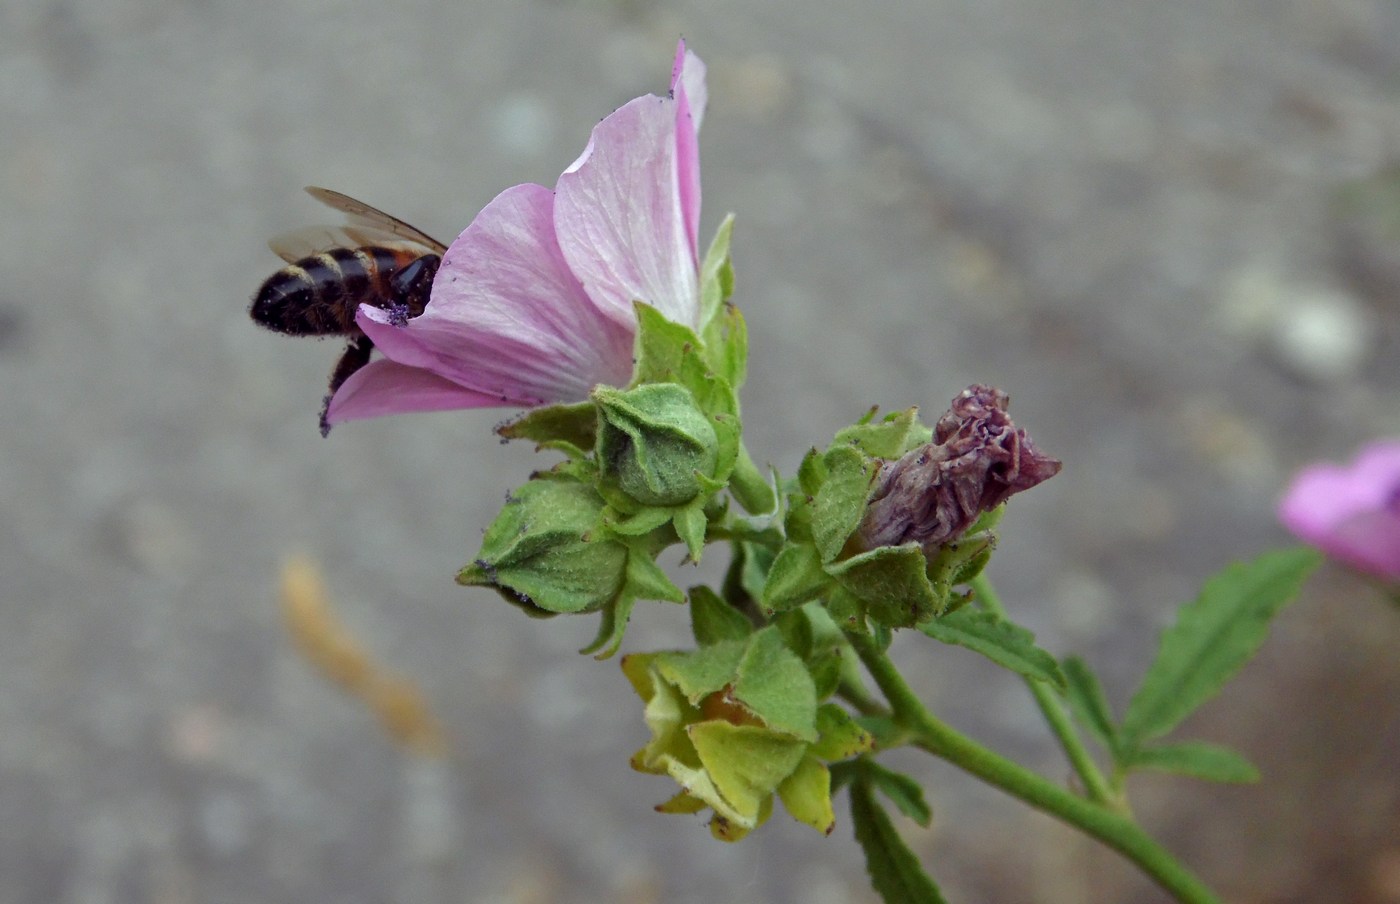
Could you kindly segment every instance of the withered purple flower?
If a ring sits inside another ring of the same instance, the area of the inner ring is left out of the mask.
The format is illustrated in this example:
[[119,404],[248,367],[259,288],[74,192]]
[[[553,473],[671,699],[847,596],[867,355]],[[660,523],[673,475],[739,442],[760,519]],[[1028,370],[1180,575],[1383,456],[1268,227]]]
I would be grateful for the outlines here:
[[953,399],[949,410],[935,424],[933,441],[882,467],[856,537],[865,549],[917,542],[929,553],[962,535],[981,514],[997,507],[1012,495],[1035,486],[1059,472],[1063,463],[1038,451],[1025,431],[1016,427],[1007,413],[1008,395],[992,387],[974,384]]

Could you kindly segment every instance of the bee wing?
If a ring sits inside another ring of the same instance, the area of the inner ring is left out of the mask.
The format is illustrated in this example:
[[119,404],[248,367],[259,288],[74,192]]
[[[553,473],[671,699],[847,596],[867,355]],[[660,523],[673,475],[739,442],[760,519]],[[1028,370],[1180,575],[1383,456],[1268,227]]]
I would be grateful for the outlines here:
[[[402,236],[384,229],[366,226],[342,226],[316,225],[297,229],[280,234],[269,240],[268,245],[271,250],[288,263],[296,263],[305,258],[337,248],[355,248],[365,246],[406,247],[420,251],[425,250],[422,242],[406,241]],[[441,254],[439,248],[435,245],[428,248]]]
[[369,229],[381,234],[386,232],[401,241],[406,240],[421,244],[438,254],[445,253],[447,246],[410,225],[378,209],[338,192],[309,185],[305,190],[319,201],[345,214],[349,221],[348,229],[354,234],[363,234]]

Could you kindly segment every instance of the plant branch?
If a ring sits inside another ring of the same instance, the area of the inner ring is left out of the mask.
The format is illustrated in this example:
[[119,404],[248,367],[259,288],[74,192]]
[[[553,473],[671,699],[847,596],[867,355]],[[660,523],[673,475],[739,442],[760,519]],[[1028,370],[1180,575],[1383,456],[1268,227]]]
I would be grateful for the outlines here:
[[1033,807],[1083,831],[1126,857],[1183,904],[1220,904],[1218,897],[1130,818],[1099,803],[1083,798],[968,738],[933,716],[920,702],[890,659],[868,636],[849,634],[848,638],[893,709],[896,720],[908,730],[916,746],[959,767]]
[[[1126,812],[1126,806],[1120,794],[1115,792],[1094,761],[1053,690],[1043,682],[1026,677],[1025,682],[1046,720],[1080,779],[1089,798]],[[1006,619],[1006,612],[990,581],[983,573],[970,582],[976,599],[984,609],[1002,619]]]

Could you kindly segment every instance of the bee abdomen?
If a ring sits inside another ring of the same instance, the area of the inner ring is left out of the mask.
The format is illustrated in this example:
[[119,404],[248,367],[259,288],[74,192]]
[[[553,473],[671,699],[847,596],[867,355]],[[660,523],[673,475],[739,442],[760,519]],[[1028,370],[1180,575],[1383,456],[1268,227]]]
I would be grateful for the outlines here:
[[359,332],[354,322],[355,310],[361,302],[375,303],[378,295],[382,294],[386,271],[392,271],[397,259],[391,250],[374,248],[360,249],[337,248],[299,260],[276,272],[264,282],[255,296],[250,312],[254,320],[272,330],[297,335],[353,334]]

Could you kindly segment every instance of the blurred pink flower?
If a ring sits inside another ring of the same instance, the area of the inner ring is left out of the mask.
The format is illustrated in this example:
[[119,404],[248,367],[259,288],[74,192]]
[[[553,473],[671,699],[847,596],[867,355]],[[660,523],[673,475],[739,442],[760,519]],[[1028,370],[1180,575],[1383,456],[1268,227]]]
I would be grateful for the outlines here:
[[424,313],[404,323],[384,309],[362,305],[355,320],[385,356],[356,371],[336,392],[326,411],[326,424],[406,412],[501,406],[524,407],[585,400],[595,384],[623,386],[631,379],[636,299],[650,304],[671,319],[695,328],[699,309],[697,238],[700,204],[697,134],[706,102],[705,66],[681,41],[677,50],[668,95],[639,97],[617,109],[597,124],[583,153],[561,175],[554,190],[528,183],[507,189],[489,203],[444,254]]
[[1366,446],[1349,467],[1326,464],[1311,465],[1298,474],[1279,505],[1278,517],[1292,533],[1332,557],[1369,574],[1390,581],[1400,581],[1400,440],[1385,440]]

